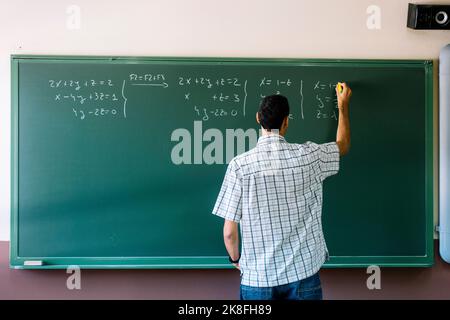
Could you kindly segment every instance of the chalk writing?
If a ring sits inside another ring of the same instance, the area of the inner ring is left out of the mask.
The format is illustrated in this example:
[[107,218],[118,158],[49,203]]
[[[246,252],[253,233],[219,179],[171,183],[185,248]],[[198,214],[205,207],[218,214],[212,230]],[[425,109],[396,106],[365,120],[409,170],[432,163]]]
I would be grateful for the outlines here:
[[69,87],[73,88],[77,91],[81,89],[83,86],[86,87],[109,86],[110,87],[114,86],[113,83],[111,79],[103,80],[90,79],[90,80],[64,80],[65,79],[54,80],[50,79],[52,80],[49,80],[49,86],[52,88],[64,88]]
[[76,118],[80,118],[78,119],[83,120],[87,117],[90,116],[101,117],[109,115],[114,116],[118,115],[117,114],[117,110],[114,108],[106,108],[100,107],[102,108],[97,108],[89,110],[80,109],[75,108],[71,108]]
[[63,108],[66,110],[71,110],[72,115],[76,118],[82,120],[92,117],[102,117],[113,116],[117,119],[120,113],[126,119],[126,107],[127,99],[124,92],[125,86],[125,80],[123,81],[121,91],[118,93],[119,88],[115,86],[114,82],[110,79],[71,79],[67,80],[63,79],[52,79],[48,81],[48,86],[53,90],[53,100],[70,109]]
[[[194,113],[197,118],[207,121],[211,118],[225,117],[230,116],[235,117],[240,115],[245,117],[247,96],[247,80],[243,80],[236,76],[217,78],[211,78],[200,75],[195,76],[185,75],[177,77],[177,83],[180,88],[187,89],[183,94],[182,99],[183,103],[187,103],[193,106]],[[199,94],[197,89],[193,88],[207,89]]]
[[217,118],[220,117],[235,117],[239,114],[237,109],[229,108],[211,108],[194,105],[194,110],[196,114],[201,120],[206,121],[213,117]]
[[336,83],[326,82],[318,80],[313,85],[314,99],[315,103],[316,111],[315,115],[316,119],[332,119],[337,120],[337,98],[335,94],[335,89]]
[[[250,81],[238,75],[232,74],[221,77],[212,77],[205,74],[177,74],[169,76],[162,72],[128,73],[118,79],[52,79],[48,80],[48,85],[52,90],[52,100],[67,107],[75,118],[82,120],[92,117],[103,118],[112,117],[118,119],[127,118],[128,94],[135,95],[139,92],[146,92],[150,95],[158,93],[158,102],[166,93],[168,98],[174,95],[181,107],[187,107],[192,110],[194,120],[208,121],[212,119],[222,119],[242,117],[246,117],[247,100],[260,101],[269,94],[282,94],[288,97],[291,107],[290,119],[298,119],[303,120],[307,117],[313,120],[338,120],[337,101],[335,93],[336,82],[320,80],[307,80],[289,76],[279,77],[269,74],[264,75],[257,79]],[[176,87],[174,91],[164,90],[172,86]]]
[[159,87],[166,88],[170,85],[165,81],[167,77],[163,74],[136,74],[134,73],[129,75],[129,79],[130,85],[135,86],[140,86]]

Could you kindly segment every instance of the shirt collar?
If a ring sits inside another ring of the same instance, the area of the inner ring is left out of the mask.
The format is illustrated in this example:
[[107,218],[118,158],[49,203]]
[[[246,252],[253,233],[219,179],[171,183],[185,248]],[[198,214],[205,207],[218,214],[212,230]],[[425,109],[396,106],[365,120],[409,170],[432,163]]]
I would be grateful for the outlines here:
[[275,133],[270,133],[272,134],[264,135],[260,136],[258,140],[258,145],[269,143],[278,142],[286,142],[285,138],[284,137],[280,135]]

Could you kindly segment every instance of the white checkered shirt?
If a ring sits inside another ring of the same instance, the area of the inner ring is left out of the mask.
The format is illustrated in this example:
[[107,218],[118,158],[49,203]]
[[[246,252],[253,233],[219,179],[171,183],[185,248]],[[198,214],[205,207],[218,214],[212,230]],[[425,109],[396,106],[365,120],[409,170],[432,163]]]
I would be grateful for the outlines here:
[[280,135],[272,134],[260,137],[255,148],[234,158],[229,164],[213,213],[225,219],[240,223],[242,246],[240,263],[242,284],[257,287],[273,287],[301,280],[313,275],[319,270],[328,257],[328,253],[322,229],[322,184],[324,179],[339,172],[339,149],[335,142],[320,144],[309,142],[302,144],[290,144]]

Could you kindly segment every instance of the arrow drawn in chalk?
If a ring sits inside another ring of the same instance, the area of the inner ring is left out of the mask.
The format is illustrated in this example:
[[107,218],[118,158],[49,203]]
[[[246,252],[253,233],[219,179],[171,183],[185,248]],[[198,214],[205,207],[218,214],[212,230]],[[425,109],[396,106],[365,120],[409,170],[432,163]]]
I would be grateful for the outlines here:
[[132,84],[130,85],[139,86],[157,86],[165,88],[169,87],[168,86],[168,84],[164,82],[165,83],[150,83],[136,84]]

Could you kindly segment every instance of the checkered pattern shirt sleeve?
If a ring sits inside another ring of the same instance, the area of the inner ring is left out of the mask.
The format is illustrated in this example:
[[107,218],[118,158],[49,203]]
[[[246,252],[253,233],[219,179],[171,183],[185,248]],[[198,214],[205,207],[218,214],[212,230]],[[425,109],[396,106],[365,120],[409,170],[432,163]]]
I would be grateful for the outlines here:
[[229,164],[226,172],[224,180],[215,205],[212,213],[227,220],[230,220],[235,222],[239,222],[241,218],[242,214],[242,179],[239,174],[239,169],[235,161],[233,159]]
[[318,144],[310,143],[317,152],[319,161],[319,165],[321,173],[322,179],[324,179],[335,174],[339,171],[339,159],[340,155],[338,146],[336,142],[329,142],[331,143]]

